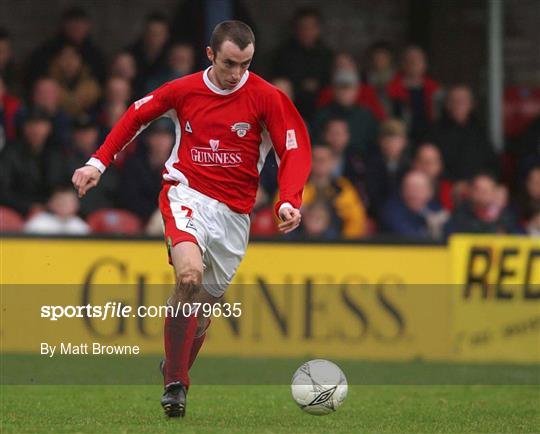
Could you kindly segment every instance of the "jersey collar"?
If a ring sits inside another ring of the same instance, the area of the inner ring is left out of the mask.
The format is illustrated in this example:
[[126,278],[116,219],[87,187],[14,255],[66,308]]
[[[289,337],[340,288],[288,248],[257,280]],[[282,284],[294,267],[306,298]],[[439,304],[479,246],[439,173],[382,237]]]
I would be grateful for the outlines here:
[[249,75],[249,71],[245,72],[240,81],[234,88],[228,89],[221,89],[211,82],[208,76],[209,71],[213,66],[209,66],[203,73],[203,80],[207,87],[212,91],[217,94],[224,95],[228,95],[235,92],[241,88],[245,84],[248,79]]

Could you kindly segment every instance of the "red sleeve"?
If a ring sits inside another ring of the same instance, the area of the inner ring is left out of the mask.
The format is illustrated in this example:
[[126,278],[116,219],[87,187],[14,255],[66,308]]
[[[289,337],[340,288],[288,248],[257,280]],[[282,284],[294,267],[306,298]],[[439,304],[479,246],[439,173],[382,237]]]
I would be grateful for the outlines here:
[[126,146],[154,120],[160,117],[166,112],[174,107],[173,100],[176,94],[170,81],[160,87],[146,96],[133,103],[119,120],[107,136],[104,142],[94,154],[88,164],[93,165],[103,172],[111,163],[119,152]]
[[279,167],[278,175],[279,199],[275,207],[275,211],[278,216],[281,205],[288,202],[295,208],[301,207],[303,189],[309,175],[311,166],[311,146],[309,136],[303,120],[293,104],[287,96],[276,88],[266,102],[264,109],[264,120],[274,147]]

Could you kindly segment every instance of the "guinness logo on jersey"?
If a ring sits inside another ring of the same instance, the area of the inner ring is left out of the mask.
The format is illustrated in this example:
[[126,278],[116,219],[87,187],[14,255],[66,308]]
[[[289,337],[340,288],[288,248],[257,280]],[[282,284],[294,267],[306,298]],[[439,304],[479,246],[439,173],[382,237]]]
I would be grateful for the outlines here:
[[245,122],[239,122],[237,123],[236,123],[231,126],[231,130],[232,132],[236,132],[237,136],[241,138],[245,136],[250,129],[251,127],[249,123]]
[[241,152],[237,150],[220,149],[220,140],[209,139],[210,148],[195,147],[191,149],[191,158],[194,163],[201,166],[210,166],[233,167],[239,166],[242,162]]

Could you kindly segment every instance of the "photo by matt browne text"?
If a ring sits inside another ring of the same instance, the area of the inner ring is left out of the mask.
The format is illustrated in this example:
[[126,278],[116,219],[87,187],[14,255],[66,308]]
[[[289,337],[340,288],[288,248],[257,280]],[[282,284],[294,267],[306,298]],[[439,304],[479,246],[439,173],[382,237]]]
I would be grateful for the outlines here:
[[141,354],[140,346],[136,345],[108,345],[97,342],[87,343],[78,343],[64,342],[54,345],[44,342],[40,343],[40,354],[51,358],[57,355],[137,355]]

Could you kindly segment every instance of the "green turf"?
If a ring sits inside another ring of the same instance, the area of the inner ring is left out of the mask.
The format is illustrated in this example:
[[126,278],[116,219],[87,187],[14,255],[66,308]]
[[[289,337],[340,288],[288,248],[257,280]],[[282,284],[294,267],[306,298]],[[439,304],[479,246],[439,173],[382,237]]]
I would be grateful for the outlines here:
[[[118,384],[131,385],[135,384],[144,385],[158,384],[161,380],[161,375],[158,370],[160,356],[147,355],[134,357],[108,356],[57,356],[50,358],[37,355],[26,355],[4,354],[0,356],[0,383],[12,385],[47,385],[62,384],[95,385]],[[540,385],[540,368],[539,364],[465,363],[431,362],[416,360],[407,362],[334,360],[346,374],[349,384],[356,385]],[[293,372],[310,357],[299,359],[275,358],[254,358],[200,357],[190,373],[194,384],[215,385],[289,385]]]
[[538,365],[428,363],[420,361],[402,363],[338,361],[350,381],[349,395],[342,408],[329,416],[317,417],[304,414],[292,401],[288,384],[292,373],[301,362],[296,359],[258,359],[200,358],[192,371],[194,386],[190,389],[187,419],[181,420],[166,420],[158,403],[161,391],[156,363],[159,358],[150,356],[135,359],[115,358],[56,358],[49,360],[34,356],[1,355],[1,433],[168,433],[375,433],[434,432],[457,433],[525,433],[540,432],[540,369]]
[[396,433],[413,432],[467,433],[478,432],[532,433],[540,430],[540,396],[537,386],[352,386],[345,404],[335,413],[321,418],[302,413],[291,400],[287,386],[198,386],[191,389],[187,417],[182,420],[168,420],[163,417],[158,402],[160,388],[156,386],[2,386],[2,433],[73,433],[275,433],[353,433],[376,432]]

